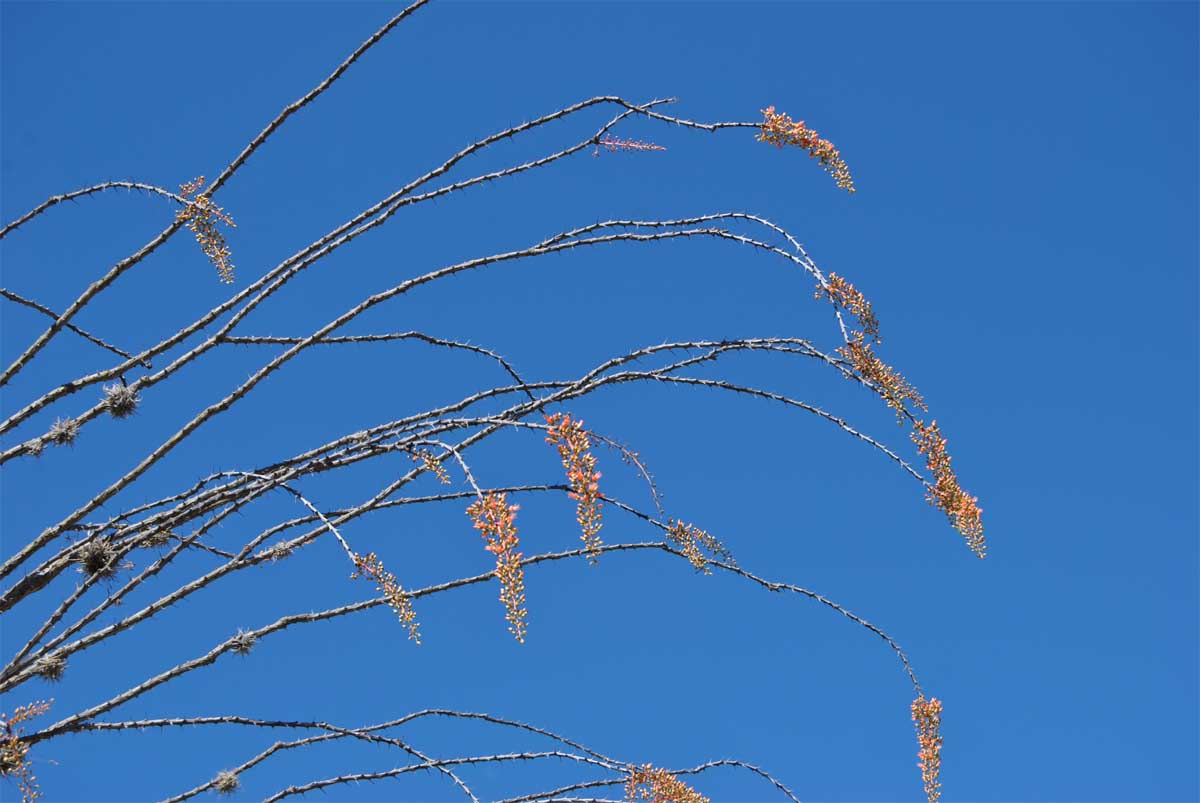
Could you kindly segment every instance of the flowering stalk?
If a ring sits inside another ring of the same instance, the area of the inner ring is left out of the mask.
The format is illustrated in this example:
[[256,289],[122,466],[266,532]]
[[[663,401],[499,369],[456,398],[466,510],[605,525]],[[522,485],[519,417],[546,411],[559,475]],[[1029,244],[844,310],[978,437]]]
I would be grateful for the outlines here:
[[865,339],[877,344],[880,342],[879,322],[874,313],[871,305],[864,295],[849,282],[837,274],[831,272],[825,285],[815,293],[815,298],[828,297],[833,304],[851,313],[858,322]]
[[595,565],[602,543],[598,535],[602,525],[598,486],[598,480],[601,475],[596,469],[596,460],[591,451],[591,440],[580,419],[572,419],[570,415],[557,413],[545,416],[550,428],[546,442],[557,447],[571,487],[570,498],[577,500],[577,519],[582,531],[582,539],[589,552],[589,562]]
[[23,728],[16,727],[25,721],[43,715],[50,707],[50,702],[38,701],[16,708],[11,717],[0,716],[0,776],[11,776],[15,778],[22,796],[23,803],[32,803],[40,797],[40,792],[28,758],[29,745],[20,739]]
[[666,151],[665,146],[634,140],[628,140],[608,135],[598,141],[593,156],[599,156],[602,147],[609,152],[628,151]]
[[517,549],[519,542],[515,525],[515,514],[520,506],[507,504],[506,495],[489,493],[468,507],[467,512],[472,519],[474,528],[480,531],[486,543],[485,549],[496,556],[495,576],[501,581],[501,600],[505,606],[509,628],[518,642],[524,643],[526,631],[526,616],[523,574],[521,562],[523,556]]
[[940,731],[942,704],[937,698],[926,699],[922,694],[912,704],[912,718],[916,726],[919,745],[918,758],[925,790],[929,803],[938,803],[940,796],[940,754],[943,742]]
[[670,522],[667,531],[667,538],[679,548],[696,569],[707,574],[711,574],[708,564],[708,555],[736,566],[731,553],[716,537],[690,524],[675,520]]
[[446,485],[451,485],[451,480],[448,473],[443,465],[427,450],[419,450],[411,455],[412,459],[421,465],[424,469],[433,473],[441,484]]
[[822,167],[835,179],[837,186],[851,193],[856,192],[850,170],[831,141],[820,138],[815,131],[806,127],[804,121],[793,121],[786,113],[776,113],[774,105],[762,110],[764,118],[757,140],[767,142],[781,148],[785,145],[798,147],[808,152],[811,158],[818,159]]
[[839,348],[837,352],[849,362],[857,374],[877,387],[902,423],[907,416],[913,423],[912,438],[921,454],[926,456],[927,467],[935,480],[926,497],[932,504],[945,512],[956,529],[966,538],[969,548],[980,558],[986,557],[986,545],[978,500],[962,489],[951,466],[951,459],[946,449],[946,442],[935,421],[928,424],[913,418],[909,405],[926,412],[928,408],[920,395],[896,370],[882,362],[875,354],[872,345],[880,343],[879,324],[870,303],[860,291],[842,277],[831,273],[826,286],[817,291],[816,298],[827,297],[837,306],[850,312],[858,322],[860,329],[852,331],[846,345]]
[[640,767],[632,767],[625,783],[625,800],[629,803],[635,803],[640,800],[644,803],[709,803],[709,799],[679,780],[675,775],[664,769],[653,767],[650,763]]
[[185,222],[187,226],[194,234],[201,249],[217,269],[221,281],[228,284],[234,281],[234,267],[230,259],[231,255],[224,238],[217,226],[218,222],[235,228],[232,218],[218,206],[214,204],[208,196],[202,194],[192,198],[204,185],[205,177],[201,176],[180,186],[181,194],[189,203],[176,213],[177,220]]
[[355,579],[360,577],[375,580],[378,589],[386,596],[390,605],[397,615],[401,623],[407,626],[409,633],[409,638],[419,645],[420,641],[419,625],[410,599],[391,573],[387,571],[375,553],[370,553],[364,557],[357,554],[351,555],[356,568],[350,579]]
[[946,438],[942,436],[936,420],[927,425],[922,422],[915,423],[912,437],[918,448],[918,452],[926,456],[927,466],[935,481],[927,496],[929,502],[944,511],[958,531],[966,538],[969,548],[980,558],[986,557],[986,546],[981,519],[981,509],[977,503],[977,497],[970,496],[960,485],[951,465],[951,459],[946,449]]
[[895,369],[881,361],[874,351],[871,343],[866,342],[861,332],[855,332],[849,342],[837,349],[838,353],[847,360],[859,375],[877,387],[884,397],[889,407],[896,411],[898,422],[902,423],[905,417],[909,412],[908,403],[922,410],[927,410],[924,400],[915,388]]

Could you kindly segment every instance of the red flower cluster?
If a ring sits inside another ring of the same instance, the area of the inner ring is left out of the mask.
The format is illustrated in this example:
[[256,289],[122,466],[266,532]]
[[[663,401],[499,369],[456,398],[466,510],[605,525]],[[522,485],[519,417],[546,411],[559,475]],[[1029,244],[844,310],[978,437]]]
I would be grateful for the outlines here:
[[598,480],[601,475],[596,469],[596,460],[591,451],[590,438],[581,420],[572,419],[570,415],[557,413],[545,416],[550,428],[546,442],[557,447],[571,487],[570,498],[577,500],[577,520],[582,530],[582,539],[589,552],[589,561],[595,565],[602,543],[598,536],[602,523],[598,486]]
[[709,803],[709,799],[679,780],[675,775],[661,768],[654,768],[650,763],[640,767],[632,767],[625,783],[625,800],[629,803],[634,803],[639,800],[643,803]]
[[912,437],[920,454],[926,455],[927,467],[934,477],[935,482],[927,497],[931,503],[945,512],[957,530],[966,538],[969,548],[980,558],[986,557],[986,546],[981,519],[981,509],[977,503],[977,497],[973,497],[963,490],[951,466],[951,459],[946,449],[946,439],[941,434],[938,424],[934,421],[927,425],[922,422],[916,423]]
[[231,255],[223,236],[217,227],[218,221],[234,228],[234,223],[230,217],[206,195],[198,195],[194,200],[190,197],[199,191],[205,183],[205,177],[201,176],[180,186],[181,194],[189,203],[176,213],[176,219],[185,222],[187,226],[195,235],[197,241],[203,251],[217,269],[221,280],[225,283],[232,283],[234,279],[234,267],[230,260]]
[[11,776],[15,778],[22,796],[23,803],[33,803],[40,795],[36,779],[28,759],[29,745],[19,739],[23,729],[16,727],[25,721],[42,715],[51,708],[49,702],[39,701],[15,708],[11,717],[0,716],[0,776]]
[[406,625],[409,631],[409,638],[419,645],[420,641],[419,625],[410,599],[390,572],[386,571],[382,563],[373,552],[364,557],[354,554],[352,558],[357,569],[351,576],[351,580],[361,577],[375,580],[378,589],[387,597],[389,604],[396,613],[401,623]]
[[776,112],[774,105],[762,110],[764,118],[757,140],[767,142],[781,148],[785,145],[798,147],[808,152],[811,158],[817,158],[824,169],[833,177],[839,187],[851,193],[856,192],[849,169],[832,142],[820,138],[816,132],[806,127],[804,121],[794,121],[786,114]]
[[937,698],[926,699],[921,694],[912,704],[912,718],[916,726],[919,745],[919,763],[926,793],[929,803],[937,803],[940,798],[940,754],[943,742],[940,731],[942,704]]
[[666,151],[665,146],[633,140],[627,140],[611,136],[606,136],[597,142],[593,155],[598,157],[602,147],[609,152],[626,151]]
[[501,581],[501,600],[505,606],[509,629],[519,642],[523,643],[526,631],[526,617],[522,560],[522,553],[517,551],[519,544],[514,518],[519,506],[506,504],[506,495],[489,493],[471,505],[466,511],[486,542],[485,549],[496,556],[495,576]]

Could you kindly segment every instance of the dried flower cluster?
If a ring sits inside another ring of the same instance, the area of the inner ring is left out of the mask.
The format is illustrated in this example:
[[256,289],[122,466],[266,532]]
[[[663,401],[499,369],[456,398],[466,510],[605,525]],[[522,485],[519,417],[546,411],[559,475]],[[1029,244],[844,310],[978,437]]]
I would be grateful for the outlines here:
[[201,249],[217,269],[221,282],[232,283],[234,279],[234,267],[230,259],[231,255],[223,236],[218,228],[218,222],[232,227],[236,226],[230,217],[205,194],[196,195],[205,184],[205,176],[200,176],[195,179],[180,186],[181,195],[188,201],[187,205],[176,213],[177,220],[184,222],[194,234]]
[[411,601],[391,573],[387,571],[375,553],[370,553],[364,557],[356,554],[352,556],[356,569],[350,579],[365,578],[374,580],[379,591],[383,593],[402,624],[407,626],[410,639],[420,645],[419,627]]
[[666,147],[655,144],[634,140],[628,140],[610,136],[606,136],[597,142],[593,155],[598,157],[602,147],[609,152],[628,151],[665,151]]
[[41,658],[35,663],[33,668],[37,675],[48,681],[55,682],[60,681],[65,671],[67,664],[67,658],[58,653],[52,653]]
[[230,795],[237,791],[240,786],[240,780],[237,774],[230,770],[223,770],[217,774],[212,783],[218,793],[224,795]]
[[625,800],[629,803],[689,803],[709,803],[709,799],[679,780],[675,775],[661,768],[654,768],[650,763],[640,767],[633,767],[625,783]]
[[980,558],[986,557],[986,546],[981,519],[981,509],[977,503],[977,497],[970,496],[960,485],[951,465],[951,459],[946,449],[946,439],[941,434],[937,422],[933,421],[927,425],[920,421],[914,425],[913,440],[917,445],[919,453],[926,456],[927,466],[934,479],[934,487],[928,491],[927,497],[931,503],[946,513],[957,530],[966,538],[969,548]]
[[686,524],[681,521],[673,520],[668,525],[667,538],[679,548],[696,569],[702,571],[706,574],[711,574],[708,564],[709,557],[715,558],[736,565],[731,552],[714,536],[690,524]]
[[173,539],[178,540],[179,536],[170,530],[159,528],[155,528],[143,536],[140,545],[149,548],[162,547],[166,545]]
[[257,638],[253,632],[239,629],[235,635],[229,640],[233,651],[240,655],[244,656],[249,654],[255,645]]
[[521,562],[523,555],[517,550],[519,543],[514,518],[519,505],[508,505],[505,494],[488,493],[467,508],[467,513],[472,518],[474,528],[479,530],[486,543],[485,549],[496,556],[495,576],[501,581],[501,598],[505,608],[510,631],[519,642],[523,643],[526,631],[525,589]]
[[118,562],[116,546],[107,538],[98,538],[82,545],[74,559],[79,565],[78,569],[80,573],[105,579],[113,578],[121,567]]
[[426,450],[419,450],[414,452],[411,456],[413,460],[421,465],[424,469],[433,473],[437,478],[441,484],[446,485],[452,484],[448,473],[442,463],[437,460],[432,453]]
[[921,694],[912,704],[912,718],[916,726],[919,745],[919,765],[929,803],[937,803],[940,797],[940,754],[942,746],[942,739],[940,731],[942,704],[937,698],[927,699]]
[[103,402],[110,415],[114,418],[121,419],[129,417],[135,412],[140,400],[137,391],[122,382],[103,386],[104,397]]
[[591,442],[582,420],[572,419],[570,414],[556,414],[545,416],[550,428],[546,442],[556,446],[565,468],[571,489],[570,498],[577,500],[577,519],[582,531],[582,539],[588,550],[589,562],[596,564],[602,543],[598,535],[602,525],[598,485],[601,474],[596,469],[596,460],[591,451]]
[[52,424],[47,432],[47,439],[57,445],[68,445],[72,444],[77,436],[79,428],[79,424],[76,420],[68,418],[67,419],[57,418]]
[[820,138],[815,131],[806,127],[804,121],[793,121],[786,113],[776,113],[774,105],[762,110],[764,118],[757,140],[767,142],[781,148],[785,145],[798,147],[808,152],[811,158],[818,159],[822,167],[833,177],[839,187],[851,193],[855,192],[852,176],[849,169],[832,142]]
[[23,728],[17,727],[22,723],[46,713],[50,707],[50,702],[38,701],[16,708],[11,717],[0,716],[0,776],[14,777],[21,793],[23,803],[33,803],[40,795],[36,779],[28,759],[28,745],[20,739]]

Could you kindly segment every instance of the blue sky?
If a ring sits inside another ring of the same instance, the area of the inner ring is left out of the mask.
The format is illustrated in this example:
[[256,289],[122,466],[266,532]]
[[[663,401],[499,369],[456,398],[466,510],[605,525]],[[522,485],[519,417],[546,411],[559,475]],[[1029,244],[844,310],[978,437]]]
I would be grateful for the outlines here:
[[[706,134],[634,119],[617,133],[665,145],[666,152],[581,155],[536,173],[409,209],[306,273],[245,324],[242,334],[303,335],[370,293],[456,260],[532,244],[558,231],[609,218],[671,218],[733,210],[757,213],[794,232],[822,267],[848,277],[873,300],[884,331],[883,355],[919,387],[949,439],[957,471],[983,507],[991,555],[981,563],[896,466],[814,418],[764,402],[655,386],[609,389],[568,409],[637,449],[653,469],[673,514],[720,535],[747,569],[825,593],[887,630],[907,650],[926,689],[945,701],[944,800],[1192,801],[1198,799],[1197,406],[1197,4],[434,3],[404,23],[255,155],[216,197],[239,225],[228,235],[241,285],[471,141],[594,95],[679,99],[672,113],[696,120],[756,120],[768,104],[806,121],[841,148],[860,190],[850,198],[802,154],[759,145],[748,130]],[[621,759],[679,767],[731,756],[768,768],[806,800],[921,800],[906,677],[881,641],[822,607],[644,554],[528,571],[529,643],[512,643],[491,584],[417,604],[425,644],[415,648],[385,610],[278,635],[109,714],[111,719],[235,713],[363,725],[434,705],[495,713],[550,728]],[[168,186],[219,172],[283,106],[305,93],[400,6],[381,3],[3,3],[1,216],[9,222],[52,194],[115,178]],[[496,349],[531,378],[575,377],[606,357],[665,340],[794,335],[834,348],[837,328],[794,265],[730,245],[692,243],[596,250],[470,273],[413,293],[356,321],[354,333],[416,329]],[[200,432],[106,510],[115,512],[221,469],[257,467],[331,438],[505,381],[497,368],[476,357],[397,344],[310,351]],[[319,542],[293,559],[195,596],[145,627],[74,659],[61,685],[32,682],[0,702],[0,710],[51,695],[60,715],[94,703],[277,616],[367,598],[332,543]],[[96,421],[74,446],[4,467],[1,522],[5,555],[133,465],[191,416],[238,385],[268,353],[228,348],[148,392],[136,418]],[[144,800],[189,788],[271,743],[275,734],[215,730],[76,736],[38,746],[34,764],[47,800]],[[61,310],[100,272],[159,232],[173,213],[164,201],[120,192],[57,208],[0,243],[4,287]],[[193,243],[181,235],[107,291],[77,321],[119,345],[145,347],[229,295]],[[489,561],[458,502],[375,514],[346,529],[411,587],[487,570]],[[884,407],[825,371],[757,354],[702,371],[821,403],[911,456],[907,436]],[[242,778],[248,799],[311,778],[396,765],[386,749],[337,747],[271,761]],[[535,435],[507,434],[471,458],[485,485],[558,480],[558,458]],[[107,354],[63,335],[4,391],[4,413],[64,379],[111,365]],[[610,115],[593,111],[485,152],[447,177],[462,178],[559,149],[590,134]],[[526,554],[577,544],[569,500],[522,498],[520,529]],[[543,745],[484,728],[425,724],[402,733],[428,753]],[[450,800],[455,791],[435,776],[328,790],[325,800]],[[549,787],[570,773],[548,764],[471,776],[488,797]],[[300,485],[326,508],[361,499],[386,480],[393,467]],[[281,495],[213,533],[224,547],[299,510]],[[696,784],[715,800],[774,800],[761,782],[721,770]],[[0,346],[6,366],[45,321],[4,302]],[[606,489],[648,507],[644,490],[612,453],[599,452]],[[6,658],[48,610],[30,602],[3,623]],[[95,403],[86,392],[30,422],[5,447]],[[654,538],[646,526],[609,510],[603,537],[612,542]]]

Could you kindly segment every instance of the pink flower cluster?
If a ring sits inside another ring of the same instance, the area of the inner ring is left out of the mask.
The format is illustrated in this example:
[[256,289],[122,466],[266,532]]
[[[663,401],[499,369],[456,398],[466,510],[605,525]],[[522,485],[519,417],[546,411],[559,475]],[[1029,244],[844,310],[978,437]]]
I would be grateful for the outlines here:
[[563,463],[572,490],[569,496],[577,501],[577,519],[582,531],[582,539],[589,552],[589,561],[595,564],[602,544],[598,535],[602,525],[598,483],[601,474],[596,469],[596,460],[591,451],[591,440],[581,420],[574,419],[568,414],[556,414],[545,416],[550,430],[546,442],[556,446]]
[[505,607],[510,630],[518,642],[524,643],[526,631],[526,614],[522,561],[523,555],[517,550],[519,545],[515,523],[515,515],[519,506],[507,504],[505,494],[488,493],[467,508],[467,513],[472,518],[474,528],[479,530],[486,543],[485,549],[496,556],[495,576],[501,581],[501,600]]

